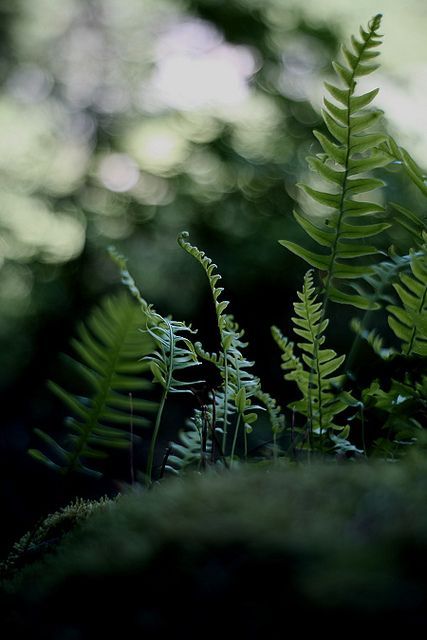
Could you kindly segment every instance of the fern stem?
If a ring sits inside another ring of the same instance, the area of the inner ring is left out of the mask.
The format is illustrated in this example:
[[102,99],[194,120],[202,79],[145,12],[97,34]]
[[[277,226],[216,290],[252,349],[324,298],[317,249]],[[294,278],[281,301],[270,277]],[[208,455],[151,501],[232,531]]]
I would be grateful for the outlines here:
[[146,482],[149,487],[152,483],[152,472],[154,459],[155,449],[166,399],[171,385],[173,372],[174,350],[174,337],[173,330],[167,319],[164,319],[168,326],[169,331],[170,349],[169,362],[168,375],[161,398],[154,428],[151,440],[147,463]]
[[158,410],[155,424],[151,440],[150,445],[147,462],[146,478],[146,482],[147,486],[151,486],[152,482],[152,473],[154,458],[155,450],[163,412],[166,400],[168,394],[168,390],[166,387],[163,391]]
[[241,415],[242,414],[238,413],[235,430],[234,434],[233,439],[230,457],[230,468],[232,468],[235,451],[237,440],[238,433],[240,425],[241,419]]
[[225,350],[223,351],[224,361],[224,409],[223,428],[222,449],[225,456],[226,451],[226,447],[228,426],[228,370],[227,351]]

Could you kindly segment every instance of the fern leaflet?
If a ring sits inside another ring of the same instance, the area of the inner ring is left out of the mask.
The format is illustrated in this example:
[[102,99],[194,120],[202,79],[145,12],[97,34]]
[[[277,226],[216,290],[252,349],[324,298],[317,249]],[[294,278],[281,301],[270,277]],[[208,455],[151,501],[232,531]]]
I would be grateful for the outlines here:
[[400,273],[400,282],[393,285],[400,299],[401,306],[390,305],[386,308],[390,314],[388,318],[389,325],[395,334],[402,342],[402,354],[409,356],[414,355],[427,356],[427,245],[424,245],[424,252],[411,252],[411,274]]

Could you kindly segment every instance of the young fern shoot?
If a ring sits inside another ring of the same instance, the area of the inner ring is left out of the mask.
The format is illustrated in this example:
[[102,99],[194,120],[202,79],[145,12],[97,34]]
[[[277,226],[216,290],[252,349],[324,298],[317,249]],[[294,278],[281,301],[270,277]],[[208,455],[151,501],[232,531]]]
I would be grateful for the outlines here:
[[149,363],[154,380],[160,384],[163,390],[158,409],[151,440],[148,455],[146,473],[146,483],[151,486],[152,480],[155,451],[167,397],[171,393],[191,393],[191,387],[203,382],[203,380],[183,380],[176,376],[186,369],[201,364],[189,335],[197,333],[183,322],[164,317],[157,313],[143,298],[133,278],[128,270],[125,258],[112,249],[110,254],[120,270],[123,284],[127,287],[140,304],[145,316],[145,327],[142,331],[149,335],[153,342],[154,348],[150,354],[144,356],[143,360]]
[[322,449],[325,440],[335,430],[342,441],[348,437],[349,428],[336,423],[335,418],[350,405],[353,400],[349,394],[344,394],[341,390],[344,375],[334,375],[344,362],[345,356],[338,356],[333,349],[324,348],[325,338],[324,334],[329,321],[323,318],[322,303],[317,300],[311,269],[305,276],[302,292],[298,292],[299,302],[294,303],[295,316],[292,320],[294,325],[293,332],[303,340],[297,343],[301,353],[298,357],[294,352],[294,344],[284,337],[276,326],[272,328],[272,335],[282,352],[282,369],[286,372],[284,378],[296,383],[302,395],[301,399],[289,405],[291,409],[304,416],[307,422],[308,449]]
[[378,15],[371,20],[367,31],[360,29],[361,39],[352,38],[352,47],[343,47],[344,62],[333,64],[342,86],[324,83],[335,102],[324,99],[325,108],[322,113],[325,124],[335,141],[331,140],[318,131],[314,132],[323,150],[321,154],[308,158],[309,167],[334,187],[333,191],[316,190],[305,184],[298,185],[303,192],[317,203],[327,208],[329,212],[315,221],[295,210],[294,217],[310,238],[322,247],[326,248],[326,252],[317,253],[288,240],[279,241],[282,245],[325,274],[323,282],[325,305],[330,300],[364,309],[371,307],[372,302],[348,289],[348,282],[365,276],[371,272],[371,266],[364,259],[380,253],[374,245],[365,243],[365,239],[376,236],[391,225],[387,222],[374,220],[379,215],[384,214],[384,208],[376,202],[354,199],[355,195],[363,195],[384,185],[383,181],[362,175],[390,163],[391,156],[378,148],[387,139],[384,133],[367,133],[377,122],[382,113],[378,110],[366,109],[377,95],[378,88],[361,95],[355,95],[356,80],[375,71],[379,66],[372,61],[379,55],[377,49],[381,42],[378,32],[382,16]]
[[224,288],[216,286],[221,277],[216,271],[217,267],[206,254],[188,242],[188,233],[183,231],[178,238],[178,243],[184,250],[195,258],[203,268],[208,278],[212,293],[216,312],[221,348],[221,354],[209,353],[205,351],[200,343],[195,343],[196,351],[201,358],[214,364],[220,373],[223,383],[220,390],[215,393],[216,419],[223,424],[222,445],[222,452],[226,452],[228,444],[227,437],[231,417],[236,416],[232,441],[229,450],[232,464],[236,449],[240,428],[243,424],[243,434],[245,458],[247,454],[247,435],[252,429],[251,425],[257,420],[257,414],[253,411],[264,408],[252,402],[261,401],[268,411],[273,430],[278,433],[281,427],[280,410],[275,400],[266,393],[262,391],[259,378],[253,374],[251,370],[254,364],[244,356],[243,351],[247,345],[243,340],[244,333],[230,314],[223,313],[229,302],[219,300]]

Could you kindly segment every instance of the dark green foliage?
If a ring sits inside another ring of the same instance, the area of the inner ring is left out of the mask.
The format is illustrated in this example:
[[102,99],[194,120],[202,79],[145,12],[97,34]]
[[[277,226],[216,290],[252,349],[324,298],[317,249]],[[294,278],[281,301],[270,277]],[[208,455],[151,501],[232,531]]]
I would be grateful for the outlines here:
[[75,470],[98,475],[99,471],[89,468],[85,462],[89,459],[101,459],[106,457],[109,448],[128,448],[130,444],[129,431],[131,424],[137,428],[150,426],[150,417],[157,408],[157,404],[150,399],[139,397],[140,392],[147,393],[153,386],[147,378],[150,366],[143,358],[153,350],[153,341],[148,334],[141,331],[145,324],[145,318],[140,307],[125,293],[105,300],[102,306],[95,309],[78,331],[78,338],[71,341],[78,359],[66,358],[69,365],[86,384],[88,395],[82,396],[67,390],[53,382],[49,383],[50,388],[64,403],[73,414],[67,421],[68,436],[66,444],[60,445],[49,435],[37,428],[36,432],[52,450],[52,459],[37,449],[29,450],[32,456],[57,470],[67,472]]
[[[380,446],[386,457],[402,444],[422,442],[418,434],[402,439],[400,408],[396,420],[397,389],[413,388],[416,396],[406,405],[411,425],[422,426],[418,415],[425,401],[425,357],[427,353],[427,310],[426,221],[401,204],[393,204],[393,215],[385,222],[385,207],[365,197],[385,184],[368,173],[397,162],[424,195],[425,179],[421,169],[393,139],[381,132],[372,132],[382,113],[369,107],[379,90],[375,89],[358,96],[356,89],[358,79],[375,71],[380,41],[378,14],[348,47],[343,47],[343,62],[333,63],[340,85],[325,84],[333,99],[325,99],[323,119],[334,141],[319,132],[315,132],[324,152],[308,159],[309,167],[331,186],[327,192],[305,184],[299,185],[306,195],[330,212],[311,217],[295,210],[296,220],[312,240],[325,249],[321,254],[287,240],[280,242],[319,271],[315,279],[312,269],[305,275],[303,287],[294,306],[293,329],[299,340],[296,354],[293,343],[273,326],[273,335],[282,352],[284,379],[295,384],[301,397],[284,403],[288,415],[283,415],[277,401],[267,393],[245,352],[244,333],[228,310],[216,264],[203,251],[189,242],[189,233],[181,232],[177,243],[203,267],[211,290],[218,330],[216,351],[210,352],[192,338],[196,332],[184,323],[159,314],[144,298],[127,267],[126,260],[112,248],[111,256],[119,268],[123,283],[138,303],[132,307],[140,329],[137,341],[124,347],[124,362],[119,362],[118,373],[127,373],[120,384],[131,382],[131,388],[147,389],[148,380],[129,376],[149,369],[162,390],[159,405],[137,398],[131,400],[114,387],[116,375],[111,373],[117,363],[114,354],[122,348],[123,332],[120,317],[122,302],[108,302],[104,312],[96,312],[91,321],[93,336],[85,329],[75,347],[84,363],[73,363],[81,377],[92,385],[93,394],[82,398],[52,384],[53,389],[78,416],[71,421],[73,447],[65,449],[41,431],[40,436],[54,448],[61,464],[32,449],[32,455],[56,468],[87,470],[83,458],[104,456],[106,446],[129,446],[126,434],[109,423],[128,424],[132,404],[132,426],[147,422],[137,411],[157,408],[149,449],[145,475],[148,486],[152,484],[156,446],[169,393],[191,393],[196,404],[189,419],[175,426],[179,441],[171,443],[161,466],[160,477],[166,471],[178,473],[193,467],[202,470],[210,466],[231,467],[238,457],[248,460],[248,438],[261,410],[268,411],[275,457],[282,455],[277,443],[290,443],[294,455],[298,448],[324,455],[355,456],[379,451],[378,442],[386,439],[391,447]],[[330,300],[366,310],[364,317],[351,321],[356,337],[347,357],[324,345],[329,324],[325,311]],[[376,380],[374,368],[359,377],[358,351],[366,343],[379,363],[397,363],[397,371]],[[393,224],[402,230],[413,246],[383,251],[377,237]],[[187,379],[187,369],[203,363],[216,367],[221,382],[211,389],[203,379]],[[383,308],[391,331],[386,337],[372,325],[373,312]],[[366,436],[365,430],[374,422],[376,430],[387,429],[386,437]],[[399,351],[393,342],[394,335],[401,344]]]
[[295,218],[311,239],[328,250],[319,254],[288,240],[280,241],[284,246],[305,260],[312,266],[324,272],[324,294],[326,299],[355,306],[363,309],[371,307],[371,301],[348,291],[348,280],[358,279],[371,273],[371,265],[363,258],[378,254],[380,250],[373,244],[367,244],[364,239],[375,237],[391,225],[387,222],[375,220],[385,212],[381,204],[358,198],[385,185],[382,181],[363,175],[370,171],[388,164],[390,160],[389,156],[377,147],[387,138],[383,133],[371,133],[369,129],[376,124],[382,113],[377,110],[367,109],[377,94],[377,89],[361,95],[355,95],[357,78],[374,72],[379,66],[373,61],[379,55],[377,49],[381,41],[378,32],[381,16],[377,16],[370,22],[368,31],[361,29],[361,39],[352,38],[352,48],[343,47],[344,63],[333,63],[342,86],[325,84],[335,103],[325,98],[325,110],[321,111],[326,125],[335,143],[316,130],[315,134],[324,152],[308,159],[310,168],[335,188],[332,192],[317,190],[306,184],[298,185],[316,203],[328,208],[328,213],[316,218],[317,222],[295,210]]
[[[216,637],[222,624],[238,635],[255,638],[272,637],[285,620],[299,620],[305,631],[317,631],[320,625],[337,625],[341,633],[350,622],[352,631],[380,626],[383,631],[424,628],[427,623],[425,606],[426,596],[427,517],[425,507],[427,472],[425,462],[416,464],[361,463],[350,465],[300,465],[266,470],[249,467],[239,472],[198,475],[179,481],[171,480],[147,493],[136,492],[123,497],[87,521],[63,541],[55,555],[26,570],[10,587],[9,605],[23,629],[30,625],[49,640],[49,628],[64,634],[69,627],[86,637],[94,627],[100,635],[116,628],[127,637],[144,632],[164,636],[175,632],[184,611],[190,610],[191,622],[185,634],[196,638],[211,614],[213,629],[206,629],[207,637]],[[94,593],[103,607],[94,606]]]
[[344,375],[335,375],[345,360],[345,356],[338,356],[334,350],[323,347],[325,340],[324,334],[329,322],[324,316],[322,303],[317,301],[312,272],[307,271],[302,292],[298,292],[299,302],[293,303],[296,316],[292,318],[295,334],[303,340],[297,344],[302,356],[295,355],[293,343],[283,336],[277,327],[272,328],[273,336],[282,352],[282,369],[286,372],[284,378],[296,383],[302,395],[301,399],[290,404],[290,408],[305,416],[309,446],[314,447],[313,436],[321,440],[332,430],[338,431],[341,438],[346,439],[349,433],[349,428],[335,423],[335,417],[348,407],[354,398],[341,392]]
[[399,281],[393,285],[400,299],[400,306],[392,305],[387,307],[390,314],[388,318],[389,325],[398,338],[402,341],[402,351],[406,356],[416,355],[427,357],[427,245],[424,245],[423,250],[420,254],[411,253],[411,274],[400,274]]
[[[199,262],[207,275],[213,298],[215,309],[221,349],[220,353],[207,353],[199,342],[195,345],[198,355],[215,366],[221,375],[222,385],[220,389],[216,390],[212,400],[215,404],[215,422],[221,424],[222,453],[226,453],[229,449],[232,459],[235,451],[240,426],[243,422],[243,438],[245,453],[247,453],[247,435],[252,429],[251,425],[257,420],[257,414],[253,411],[262,408],[252,402],[258,399],[268,408],[273,431],[277,433],[281,429],[280,409],[277,405],[276,401],[262,391],[259,378],[252,373],[254,363],[249,361],[244,354],[244,350],[247,345],[243,340],[244,332],[234,320],[233,316],[224,312],[230,302],[219,300],[224,288],[216,286],[221,277],[217,272],[217,267],[208,256],[188,241],[189,234],[183,231],[178,238],[179,245]],[[232,420],[236,416],[233,438],[230,450],[228,438],[229,424]],[[213,411],[208,409],[208,420],[213,422]],[[219,431],[215,424],[212,428]]]

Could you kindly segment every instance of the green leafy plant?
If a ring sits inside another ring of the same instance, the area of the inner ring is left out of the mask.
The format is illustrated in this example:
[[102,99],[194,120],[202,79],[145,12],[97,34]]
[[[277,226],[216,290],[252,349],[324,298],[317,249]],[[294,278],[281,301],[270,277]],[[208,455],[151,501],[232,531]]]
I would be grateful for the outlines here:
[[[368,174],[391,164],[401,165],[412,183],[426,196],[425,176],[408,152],[383,131],[370,130],[379,123],[381,112],[370,107],[379,89],[357,94],[357,80],[377,70],[380,18],[379,14],[343,50],[343,62],[333,63],[341,85],[325,83],[331,98],[325,98],[323,120],[333,139],[315,131],[323,152],[307,159],[312,172],[331,186],[327,192],[302,183],[299,188],[321,208],[312,216],[295,209],[293,216],[309,237],[322,248],[320,253],[289,240],[279,242],[311,265],[294,306],[293,329],[298,341],[296,345],[273,326],[272,334],[281,351],[285,382],[293,383],[301,397],[284,403],[284,411],[264,387],[245,351],[244,333],[229,312],[216,264],[182,232],[177,239],[180,247],[197,261],[207,276],[217,323],[217,349],[211,352],[193,338],[197,332],[183,322],[161,315],[145,300],[128,269],[126,260],[113,249],[110,254],[120,270],[121,280],[135,300],[123,296],[110,299],[90,316],[87,329],[83,326],[74,347],[82,362],[72,361],[72,367],[93,391],[82,397],[52,383],[50,388],[76,413],[69,423],[68,450],[42,431],[37,432],[53,450],[55,460],[34,449],[29,453],[56,469],[89,471],[85,459],[105,456],[108,446],[129,447],[129,427],[150,425],[144,413],[154,414],[145,472],[146,485],[151,486],[164,411],[170,394],[192,394],[196,404],[183,426],[177,424],[177,437],[166,450],[158,477],[166,472],[181,473],[192,468],[200,471],[210,466],[233,467],[239,459],[250,460],[248,437],[262,410],[271,424],[274,459],[287,454],[279,445],[290,441],[292,456],[298,448],[309,453],[350,455],[380,451],[386,455],[419,440],[426,411],[427,299],[427,239],[425,219],[401,204],[393,203],[393,214],[386,219],[386,209],[376,201],[367,201],[366,194],[386,186],[384,181]],[[332,301],[365,311],[363,318],[353,318],[351,325],[356,336],[346,356],[325,345],[330,322],[335,322],[328,305]],[[392,376],[375,377],[371,371],[360,376],[357,361],[361,345],[367,346],[381,365],[397,364]],[[385,251],[381,234],[393,225],[402,228],[413,246]],[[152,391],[154,385],[146,378],[149,371],[160,391],[158,403],[145,397],[129,397],[135,391]],[[221,381],[212,389],[203,380],[204,365],[215,366]],[[390,330],[386,338],[374,325],[380,309]],[[411,438],[401,436],[404,416],[411,426]],[[198,380],[187,374],[196,365],[202,373]],[[373,424],[376,434],[364,437]],[[386,437],[377,435],[384,428]]]
[[325,301],[330,300],[364,309],[373,306],[371,301],[348,290],[348,281],[367,275],[371,272],[371,266],[363,259],[381,253],[375,245],[365,243],[365,239],[374,237],[391,226],[389,222],[375,220],[384,214],[384,208],[378,203],[354,198],[382,187],[384,183],[380,179],[364,176],[367,172],[390,163],[390,157],[378,147],[388,137],[383,133],[366,133],[379,121],[382,111],[367,108],[378,94],[378,88],[356,96],[356,80],[375,71],[379,66],[372,61],[379,55],[377,49],[381,41],[378,32],[381,19],[379,14],[370,23],[367,31],[361,28],[361,39],[352,38],[352,47],[343,47],[344,62],[334,62],[334,67],[342,86],[326,83],[326,87],[336,103],[325,98],[325,109],[321,112],[325,123],[335,142],[316,130],[315,134],[324,152],[308,159],[310,168],[335,188],[332,192],[317,190],[304,183],[299,185],[303,192],[317,203],[327,208],[329,213],[316,217],[316,222],[295,210],[294,215],[297,222],[316,243],[327,249],[327,253],[317,253],[288,240],[281,240],[281,244],[323,273],[323,288]]
[[119,448],[126,449],[130,446],[130,425],[146,428],[150,426],[152,417],[159,405],[151,399],[134,395],[142,392],[146,395],[153,387],[147,376],[150,370],[150,364],[142,359],[153,350],[153,341],[150,335],[141,333],[140,328],[145,322],[140,308],[126,293],[105,299],[103,304],[92,312],[86,323],[80,325],[77,338],[71,341],[77,358],[67,357],[68,368],[86,385],[86,396],[67,390],[53,381],[48,386],[72,412],[66,423],[68,433],[65,443],[60,444],[44,431],[36,428],[35,433],[48,445],[51,456],[37,449],[30,449],[29,453],[35,458],[56,470],[67,473],[75,470],[96,476],[100,476],[100,471],[89,467],[87,461],[107,458],[109,449]]
[[324,347],[326,329],[330,320],[323,319],[322,303],[317,301],[317,296],[313,282],[313,271],[308,271],[305,276],[302,292],[298,292],[299,302],[293,303],[296,316],[292,318],[294,333],[303,340],[297,344],[302,356],[294,355],[294,344],[284,337],[277,327],[272,327],[272,335],[282,352],[282,368],[285,372],[285,379],[296,383],[302,395],[301,399],[290,404],[290,408],[306,418],[306,425],[303,431],[307,437],[309,450],[316,448],[315,440],[323,446],[323,442],[334,429],[341,439],[347,439],[350,427],[337,424],[334,419],[353,401],[351,396],[342,392],[341,388],[345,375],[335,375],[345,360],[345,355],[337,356],[336,351]]
[[415,255],[415,252],[411,252],[410,266],[412,274],[401,273],[399,277],[399,282],[393,285],[400,299],[400,305],[390,305],[386,308],[389,312],[388,322],[395,335],[402,341],[402,354],[409,356],[417,354],[426,357],[427,353],[427,248],[425,244],[424,251],[419,255]]

